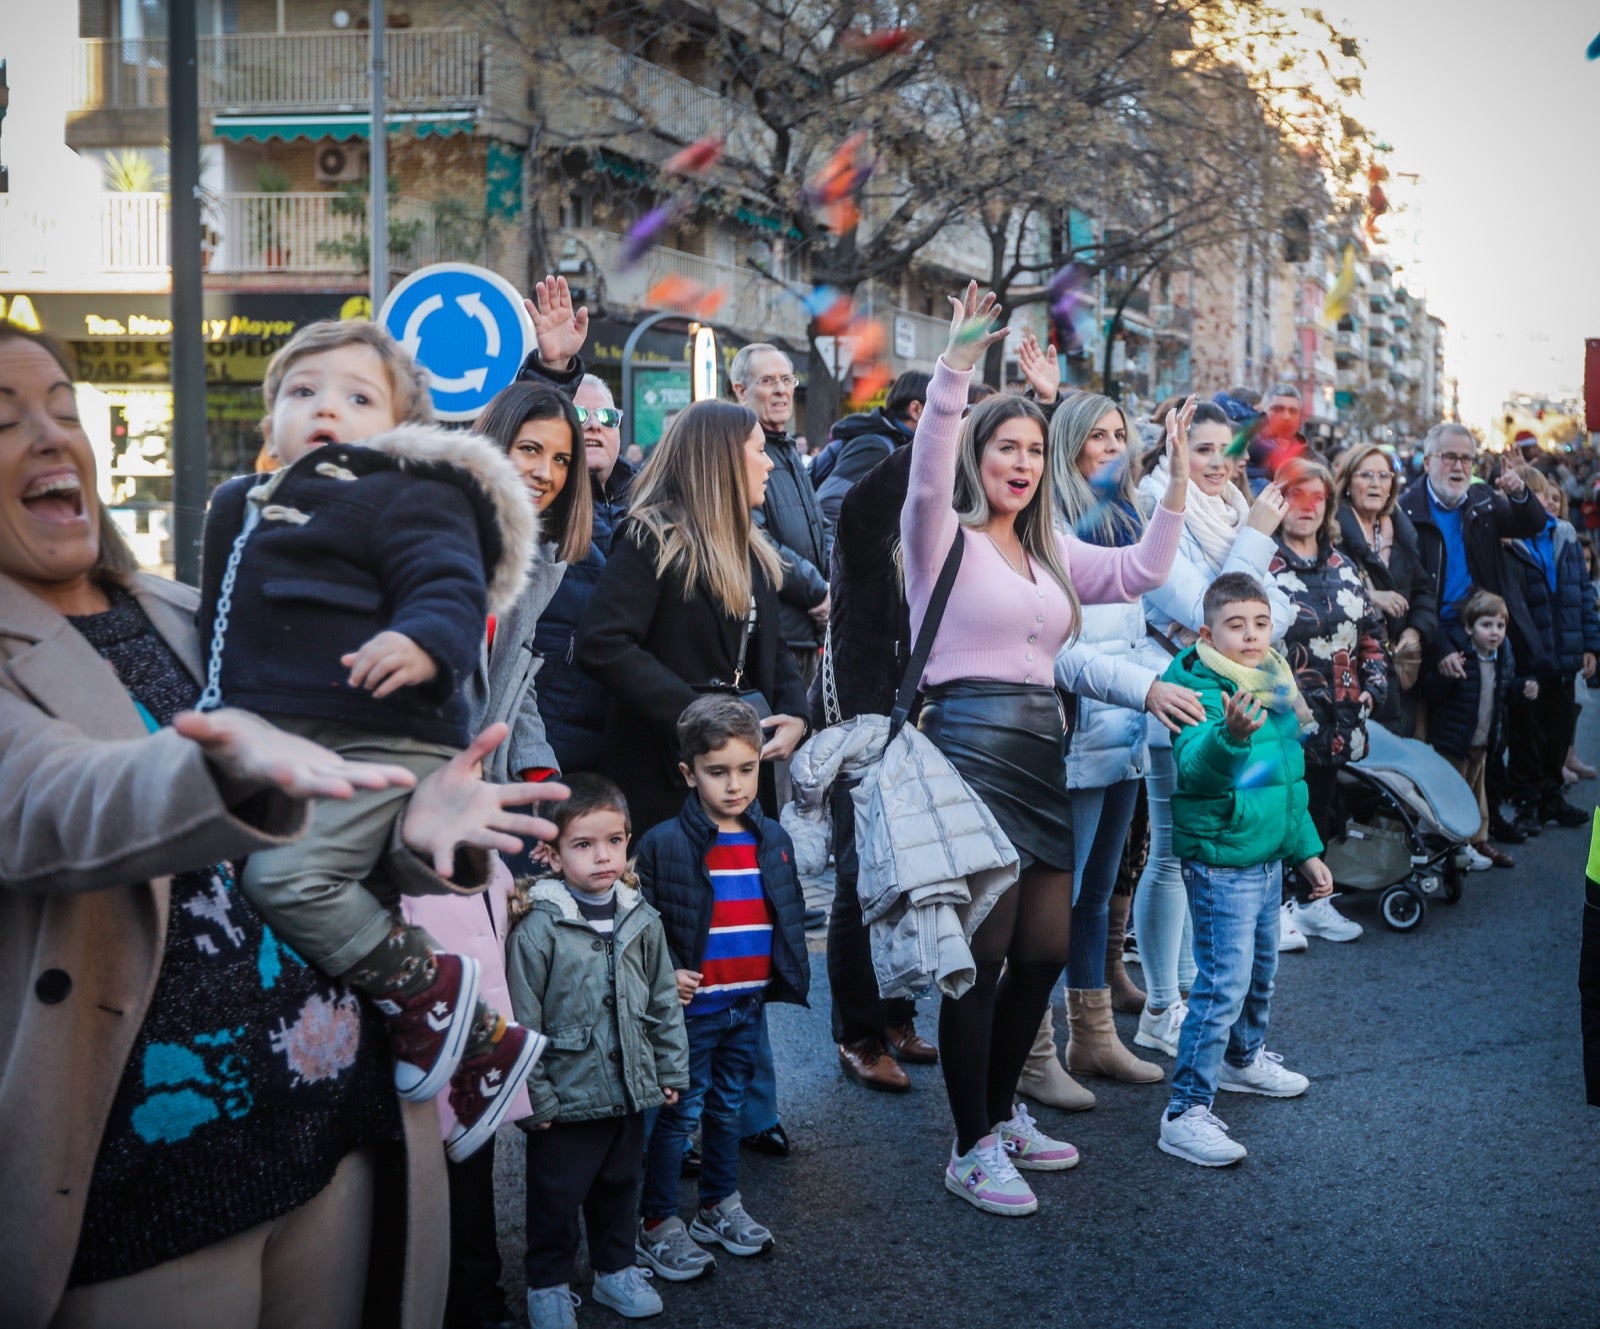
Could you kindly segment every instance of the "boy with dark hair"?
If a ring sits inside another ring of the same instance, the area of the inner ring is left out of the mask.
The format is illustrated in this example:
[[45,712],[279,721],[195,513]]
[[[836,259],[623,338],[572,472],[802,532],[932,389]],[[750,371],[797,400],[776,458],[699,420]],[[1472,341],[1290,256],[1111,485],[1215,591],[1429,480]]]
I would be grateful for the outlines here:
[[1203,1166],[1225,1166],[1247,1154],[1210,1110],[1217,1089],[1291,1098],[1307,1090],[1308,1078],[1288,1070],[1264,1047],[1278,950],[1283,859],[1299,865],[1316,899],[1332,893],[1332,875],[1319,857],[1322,846],[1310,818],[1300,731],[1306,712],[1287,661],[1271,648],[1272,618],[1264,587],[1246,573],[1224,573],[1206,591],[1200,641],[1175,656],[1164,678],[1199,693],[1208,718],[1179,730],[1173,741],[1178,783],[1171,802],[1174,852],[1180,859],[1194,922],[1196,976],[1180,1037],[1171,1098],[1159,1130],[1160,1149]]
[[[763,737],[757,713],[733,695],[708,694],[686,708],[677,725],[681,772],[691,791],[677,819],[653,827],[639,842],[636,869],[643,894],[661,913],[687,1029],[690,1086],[679,1102],[663,1107],[649,1141],[638,1243],[639,1256],[660,1276],[676,1282],[699,1277],[715,1262],[696,1241],[718,1243],[734,1255],[753,1256],[772,1249],[773,1235],[744,1211],[737,1185],[741,1109],[754,1067],[764,1002],[804,1002],[809,983],[801,891],[789,837],[776,821],[764,818],[756,796]],[[688,1229],[678,1215],[678,1188],[685,1145],[698,1122],[702,1133],[699,1208]]]
[[507,964],[513,1009],[522,1021],[551,1030],[551,1049],[527,1079],[532,1113],[525,1121],[527,1304],[531,1329],[571,1329],[576,1298],[570,1291],[582,1212],[595,1276],[593,1299],[632,1319],[661,1313],[663,1303],[637,1267],[634,1240],[647,1110],[676,1103],[689,1082],[684,1026],[673,967],[659,915],[642,897],[626,873],[629,821],[626,801],[617,785],[595,774],[572,776],[570,799],[541,810],[559,829],[547,852],[553,875],[519,891],[526,915],[511,937]]
[[[1486,777],[1488,754],[1498,748],[1506,699],[1513,686],[1512,650],[1507,639],[1508,616],[1506,602],[1498,595],[1482,589],[1474,591],[1462,604],[1456,619],[1443,621],[1437,651],[1444,656],[1457,651],[1468,664],[1460,680],[1433,668],[1422,681],[1429,704],[1428,742],[1454,766],[1475,792],[1480,812],[1480,825],[1461,867],[1515,867],[1515,858],[1489,842],[1490,822]],[[1529,677],[1519,684],[1527,697],[1536,697],[1539,684]]]

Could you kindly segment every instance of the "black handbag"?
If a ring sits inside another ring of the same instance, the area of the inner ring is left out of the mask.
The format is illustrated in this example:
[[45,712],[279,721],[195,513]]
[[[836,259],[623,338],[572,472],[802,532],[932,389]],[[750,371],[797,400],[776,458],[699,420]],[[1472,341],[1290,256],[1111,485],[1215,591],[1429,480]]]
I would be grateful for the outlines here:
[[749,642],[757,617],[757,603],[752,595],[750,607],[742,628],[733,679],[730,684],[718,678],[711,678],[706,684],[695,686],[695,691],[703,693],[720,693],[737,697],[755,710],[760,721],[770,718],[774,713],[768,700],[759,689],[746,689],[742,686]]

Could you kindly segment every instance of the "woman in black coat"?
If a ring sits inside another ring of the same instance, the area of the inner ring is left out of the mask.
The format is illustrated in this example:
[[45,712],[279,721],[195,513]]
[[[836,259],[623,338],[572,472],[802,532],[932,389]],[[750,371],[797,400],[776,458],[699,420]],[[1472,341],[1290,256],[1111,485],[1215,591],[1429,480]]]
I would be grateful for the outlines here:
[[1375,719],[1403,737],[1412,737],[1415,730],[1415,690],[1420,664],[1439,631],[1438,594],[1435,580],[1422,561],[1414,525],[1398,506],[1399,478],[1390,456],[1374,443],[1352,447],[1339,461],[1334,482],[1341,550],[1363,572],[1372,601],[1381,614],[1386,633],[1385,648],[1393,669],[1391,693]]
[[601,744],[601,772],[618,782],[628,797],[635,834],[677,815],[687,792],[678,767],[675,725],[682,710],[704,691],[738,691],[766,712],[761,795],[766,813],[776,815],[771,762],[789,757],[806,733],[806,699],[794,658],[785,645],[776,590],[784,575],[777,553],[753,525],[751,514],[763,500],[770,463],[755,415],[743,407],[711,401],[694,404],[677,417],[635,480],[629,517],[620,528],[579,629],[576,660],[605,687],[610,699]]

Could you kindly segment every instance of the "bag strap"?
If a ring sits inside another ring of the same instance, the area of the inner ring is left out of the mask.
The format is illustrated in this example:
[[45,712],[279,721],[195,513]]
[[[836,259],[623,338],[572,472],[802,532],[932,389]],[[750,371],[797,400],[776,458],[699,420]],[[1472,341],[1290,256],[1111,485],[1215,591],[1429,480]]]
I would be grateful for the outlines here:
[[1170,656],[1175,657],[1180,653],[1180,647],[1165,633],[1147,621],[1145,626],[1147,635],[1158,643]]
[[898,691],[890,718],[888,737],[892,741],[908,718],[961,562],[964,546],[962,531],[958,528],[954,543],[943,564]]
[[749,640],[757,615],[757,602],[753,594],[750,607],[742,628],[732,687],[737,691],[742,688],[742,681],[745,668]]

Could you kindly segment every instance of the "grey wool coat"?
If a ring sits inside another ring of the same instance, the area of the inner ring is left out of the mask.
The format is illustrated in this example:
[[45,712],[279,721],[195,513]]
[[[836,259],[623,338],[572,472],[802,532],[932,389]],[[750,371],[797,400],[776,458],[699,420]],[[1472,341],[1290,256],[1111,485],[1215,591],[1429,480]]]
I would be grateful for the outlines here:
[[556,545],[547,543],[537,547],[523,587],[516,600],[497,618],[493,644],[485,640],[477,669],[467,685],[467,699],[475,734],[491,723],[504,721],[512,728],[509,737],[489,756],[483,778],[498,783],[516,782],[523,770],[559,767],[537,705],[536,677],[544,661],[533,644],[539,619],[558,589],[568,565],[554,559]]

